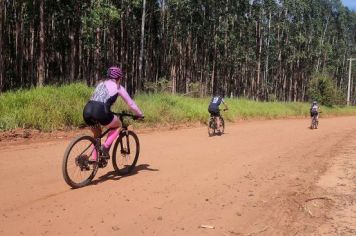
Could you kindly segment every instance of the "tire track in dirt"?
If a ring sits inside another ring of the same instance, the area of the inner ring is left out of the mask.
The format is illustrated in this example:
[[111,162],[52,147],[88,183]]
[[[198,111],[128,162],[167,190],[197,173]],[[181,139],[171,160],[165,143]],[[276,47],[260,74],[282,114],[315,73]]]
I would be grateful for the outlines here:
[[325,222],[319,228],[316,235],[343,235],[347,236],[356,235],[356,135],[354,134],[348,137],[339,153],[335,156],[330,164],[330,167],[318,182],[318,185],[325,190],[324,197],[319,200],[327,201],[332,203],[332,205]]

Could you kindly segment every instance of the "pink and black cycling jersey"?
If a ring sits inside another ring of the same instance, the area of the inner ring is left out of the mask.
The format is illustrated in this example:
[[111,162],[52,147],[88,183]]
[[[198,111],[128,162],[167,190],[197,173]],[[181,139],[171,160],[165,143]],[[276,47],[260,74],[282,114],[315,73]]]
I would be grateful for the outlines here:
[[137,116],[143,116],[141,111],[136,104],[131,98],[123,86],[119,85],[113,80],[106,80],[106,81],[99,83],[96,88],[90,100],[85,107],[83,112],[83,116],[85,121],[88,125],[93,125],[98,122],[102,125],[106,125],[110,123],[114,117],[111,111],[111,107],[116,101],[119,95]]

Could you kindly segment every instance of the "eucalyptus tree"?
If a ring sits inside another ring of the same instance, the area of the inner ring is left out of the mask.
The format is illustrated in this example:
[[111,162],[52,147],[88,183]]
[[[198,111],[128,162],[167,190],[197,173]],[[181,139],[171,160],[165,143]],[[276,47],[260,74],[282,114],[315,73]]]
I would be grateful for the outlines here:
[[115,64],[122,67],[125,75],[124,84],[132,94],[138,91],[153,91],[152,87],[165,84],[172,93],[192,94],[195,90],[199,90],[201,97],[220,90],[227,95],[242,96],[254,99],[263,100],[302,101],[308,99],[307,88],[316,73],[330,73],[334,83],[341,91],[346,89],[346,59],[351,56],[355,47],[356,23],[356,14],[343,6],[340,0],[157,0],[153,1],[135,0],[66,0],[59,1],[41,0],[0,0],[0,91],[46,84],[59,84],[86,81],[88,85],[92,85],[104,75],[106,66]]

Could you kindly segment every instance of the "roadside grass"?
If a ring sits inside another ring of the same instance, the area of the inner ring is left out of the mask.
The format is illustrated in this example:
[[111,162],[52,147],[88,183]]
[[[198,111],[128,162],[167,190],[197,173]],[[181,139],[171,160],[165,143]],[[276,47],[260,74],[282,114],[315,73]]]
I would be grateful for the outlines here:
[[7,92],[0,95],[0,130],[7,130],[17,128],[31,128],[46,131],[76,127],[80,126],[82,123],[81,111],[86,101],[90,97],[91,91],[85,85],[79,84],[73,84],[71,85],[63,86],[59,87],[49,86],[41,88],[35,88],[28,90],[21,90],[13,92]]
[[[82,110],[85,104],[90,97],[93,89],[81,83],[76,83],[59,87],[51,86],[40,88],[35,88],[28,90],[20,90],[12,92],[8,92],[0,94],[0,131],[9,130],[17,128],[27,128],[48,131],[76,128],[85,126],[82,116]],[[136,127],[150,127],[183,125],[197,123],[206,123],[209,116],[207,109],[210,98],[195,98],[178,95],[159,93],[161,94],[138,94],[134,99],[145,115],[145,122],[135,123]],[[222,113],[225,119],[231,122],[242,119],[270,119],[304,117],[309,116],[309,104],[305,103],[295,102],[286,103],[280,102],[259,102],[241,98],[227,98],[225,100],[229,107],[228,111]],[[322,117],[329,116],[356,115],[356,107],[322,107]],[[128,108],[120,98],[112,110],[118,112],[124,110],[128,110]]]

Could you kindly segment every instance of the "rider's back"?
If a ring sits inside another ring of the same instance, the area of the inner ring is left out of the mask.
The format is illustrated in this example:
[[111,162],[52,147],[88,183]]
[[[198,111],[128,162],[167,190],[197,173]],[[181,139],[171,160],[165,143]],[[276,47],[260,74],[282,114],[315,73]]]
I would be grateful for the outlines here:
[[219,96],[214,96],[211,100],[209,106],[209,111],[218,111],[219,109],[219,107],[223,100],[223,98]]

